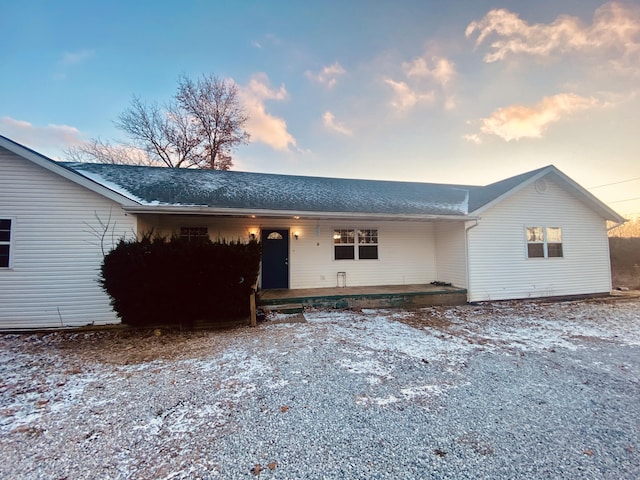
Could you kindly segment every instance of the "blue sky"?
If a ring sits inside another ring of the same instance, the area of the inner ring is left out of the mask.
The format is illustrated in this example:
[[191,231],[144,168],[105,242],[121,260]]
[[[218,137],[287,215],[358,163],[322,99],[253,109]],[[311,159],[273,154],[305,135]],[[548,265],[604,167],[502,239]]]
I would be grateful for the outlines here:
[[251,145],[240,147],[233,156],[236,170],[326,176],[452,183],[484,184],[552,163],[623,215],[640,215],[640,1],[607,2],[586,0],[492,1],[296,1],[59,1],[4,0],[0,20],[0,133],[58,160],[66,147],[97,137],[106,140],[127,140],[113,123],[135,95],[161,103],[173,97],[181,73],[193,78],[210,73],[236,81],[250,118]]

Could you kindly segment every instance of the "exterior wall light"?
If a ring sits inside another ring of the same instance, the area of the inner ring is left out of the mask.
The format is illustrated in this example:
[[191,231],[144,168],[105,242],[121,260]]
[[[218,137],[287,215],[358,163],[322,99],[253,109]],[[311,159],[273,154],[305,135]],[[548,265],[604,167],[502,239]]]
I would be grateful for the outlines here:
[[250,240],[256,240],[258,233],[258,229],[256,228],[250,228],[249,231],[249,236]]
[[299,231],[295,231],[294,233],[294,237],[297,241],[299,239],[299,235],[300,235]]

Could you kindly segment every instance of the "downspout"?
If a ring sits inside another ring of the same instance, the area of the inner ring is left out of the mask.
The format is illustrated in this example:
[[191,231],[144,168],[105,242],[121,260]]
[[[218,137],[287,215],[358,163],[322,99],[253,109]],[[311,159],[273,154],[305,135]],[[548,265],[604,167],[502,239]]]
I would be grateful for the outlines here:
[[469,301],[470,287],[471,287],[470,274],[469,249],[468,232],[473,228],[477,227],[479,223],[479,219],[475,219],[473,224],[469,225],[466,222],[465,227],[465,238],[466,274],[466,280],[467,286],[466,284],[467,294],[467,301]]

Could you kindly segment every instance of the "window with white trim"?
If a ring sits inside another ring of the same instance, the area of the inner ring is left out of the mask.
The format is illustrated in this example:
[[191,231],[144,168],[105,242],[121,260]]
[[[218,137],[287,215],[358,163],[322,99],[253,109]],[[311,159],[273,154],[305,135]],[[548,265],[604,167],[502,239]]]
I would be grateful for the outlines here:
[[534,226],[532,227],[526,227],[527,253],[528,258],[553,258],[563,257],[562,231],[561,227],[552,227]]
[[0,219],[0,268],[8,268],[10,265],[11,242],[12,238],[12,219]]
[[188,241],[193,241],[198,240],[209,239],[208,228],[206,227],[181,227],[180,232],[180,239]]
[[361,260],[378,259],[378,229],[334,229],[333,237],[334,247],[334,260]]

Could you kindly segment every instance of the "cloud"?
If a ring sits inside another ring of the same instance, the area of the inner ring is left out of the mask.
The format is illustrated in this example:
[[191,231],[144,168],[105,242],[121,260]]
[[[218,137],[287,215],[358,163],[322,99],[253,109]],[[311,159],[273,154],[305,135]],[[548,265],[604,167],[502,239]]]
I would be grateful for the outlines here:
[[456,72],[454,63],[445,58],[435,56],[431,58],[432,66],[430,68],[427,60],[423,57],[417,57],[411,62],[403,62],[402,67],[408,78],[428,78],[433,79],[438,85],[446,86],[454,77]]
[[274,34],[265,34],[261,39],[252,41],[251,44],[254,48],[261,49],[265,48],[269,46],[278,46],[282,44],[281,40]]
[[402,81],[395,81],[391,79],[384,79],[385,83],[391,87],[394,93],[393,99],[390,101],[390,105],[398,110],[408,110],[422,103],[433,103],[435,99],[435,92],[433,91],[420,92]]
[[74,65],[80,63],[93,57],[95,52],[92,50],[81,50],[76,52],[66,52],[61,59],[59,63],[66,66],[70,65]]
[[401,67],[405,79],[399,80],[388,78],[383,81],[393,90],[393,97],[390,103],[396,110],[406,110],[423,105],[430,105],[441,99],[444,110],[453,110],[456,106],[455,97],[450,93],[452,84],[457,74],[455,64],[447,58],[425,54],[424,56],[414,58],[412,61],[402,62]]
[[73,146],[79,145],[83,143],[81,132],[76,128],[72,126],[51,124],[44,126],[36,126],[29,122],[15,119],[5,116],[0,119],[0,134],[5,136],[36,150],[63,149]]
[[326,128],[332,131],[339,133],[343,135],[350,136],[353,134],[352,130],[347,127],[342,123],[335,120],[335,116],[330,112],[328,111],[323,114],[323,122]]
[[504,9],[493,9],[481,19],[470,23],[465,32],[467,37],[478,34],[475,44],[477,48],[490,38],[495,38],[490,45],[490,49],[483,59],[488,63],[503,60],[509,56],[521,54],[543,57],[547,57],[557,53],[562,54],[573,52],[606,54],[608,58],[616,58],[618,63],[622,60],[621,67],[636,64],[640,59],[640,8],[616,2],[609,2],[596,9],[591,26],[584,25],[579,18],[566,15],[559,16],[549,24],[528,24],[516,14]]
[[334,87],[336,85],[338,77],[345,74],[346,70],[336,61],[333,65],[325,66],[319,73],[314,73],[308,70],[304,74],[311,80],[327,87],[330,88]]
[[247,111],[248,117],[246,127],[251,136],[251,140],[264,143],[277,150],[288,151],[291,146],[296,147],[296,140],[288,131],[286,121],[267,112],[265,106],[265,102],[270,100],[281,101],[288,99],[288,94],[283,84],[278,89],[270,88],[268,76],[262,72],[253,76],[247,86],[240,88],[240,97]]
[[[532,107],[521,105],[514,105],[496,110],[491,116],[480,120],[480,133],[484,135],[495,135],[506,141],[517,140],[524,138],[541,138],[551,123],[560,122],[564,118],[580,111],[595,107],[600,105],[599,101],[594,98],[589,98],[570,93],[563,93],[543,98],[541,102]],[[478,133],[464,136],[467,140],[477,143],[481,143],[481,137]]]

